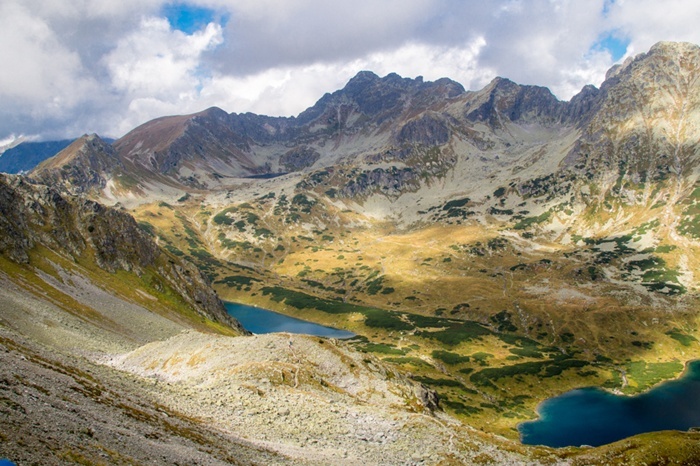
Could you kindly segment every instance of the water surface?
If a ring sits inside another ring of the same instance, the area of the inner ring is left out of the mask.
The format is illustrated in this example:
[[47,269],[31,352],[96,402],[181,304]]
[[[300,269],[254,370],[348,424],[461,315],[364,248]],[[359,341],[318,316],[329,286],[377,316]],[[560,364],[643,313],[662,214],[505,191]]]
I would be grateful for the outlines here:
[[546,445],[552,447],[577,446],[584,445],[599,446],[641,433],[664,430],[687,430],[692,427],[700,427],[700,361],[690,362],[681,378],[663,383],[644,393],[633,397],[615,395],[598,388],[586,388],[574,390],[542,402],[537,409],[540,419],[521,423],[518,427],[522,443],[534,445]]
[[321,325],[260,308],[234,303],[226,302],[225,306],[229,314],[239,320],[244,327],[251,332],[257,334],[280,332],[286,332],[298,334],[303,334],[341,339],[356,336],[351,332]]

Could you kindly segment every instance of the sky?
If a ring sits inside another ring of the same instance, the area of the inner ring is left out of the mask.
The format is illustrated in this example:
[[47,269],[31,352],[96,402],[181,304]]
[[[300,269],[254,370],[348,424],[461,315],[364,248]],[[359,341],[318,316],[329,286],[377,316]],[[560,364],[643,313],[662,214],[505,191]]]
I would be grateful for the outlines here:
[[342,88],[358,71],[371,70],[381,76],[394,72],[406,77],[434,80],[444,77],[454,79],[470,90],[480,90],[498,75],[519,83],[546,86],[561,100],[568,100],[586,84],[601,85],[608,68],[624,59],[647,51],[655,43],[664,40],[700,43],[700,2],[694,0],[192,0],[176,2],[165,0],[0,0],[0,146],[21,137],[37,140],[70,138],[93,132],[116,139],[142,123],[159,116],[194,113],[215,105],[229,112],[287,116],[297,115],[327,93]]

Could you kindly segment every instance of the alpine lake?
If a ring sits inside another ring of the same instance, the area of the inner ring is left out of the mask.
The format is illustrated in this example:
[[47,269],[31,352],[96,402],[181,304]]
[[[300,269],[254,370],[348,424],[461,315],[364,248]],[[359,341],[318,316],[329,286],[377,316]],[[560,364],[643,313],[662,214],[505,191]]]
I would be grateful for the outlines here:
[[260,334],[280,332],[285,332],[297,334],[304,334],[331,338],[344,339],[353,337],[355,334],[351,332],[324,326],[311,322],[306,321],[268,310],[236,303],[226,302],[225,304],[228,314],[240,321],[246,329],[255,334]]
[[700,426],[700,361],[695,361],[687,364],[685,372],[680,378],[665,382],[644,393],[634,396],[617,395],[598,388],[585,388],[573,390],[545,401],[537,409],[540,419],[521,423],[518,427],[522,443],[532,445],[543,445],[555,448],[569,446],[598,446],[611,443],[638,434],[666,430],[677,430],[686,431],[691,428]]

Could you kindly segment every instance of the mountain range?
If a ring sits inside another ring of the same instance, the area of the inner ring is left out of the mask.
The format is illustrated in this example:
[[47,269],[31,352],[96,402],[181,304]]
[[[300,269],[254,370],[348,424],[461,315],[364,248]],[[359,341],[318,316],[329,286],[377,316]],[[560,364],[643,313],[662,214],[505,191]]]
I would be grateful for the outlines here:
[[[548,89],[497,78],[480,91],[469,91],[447,77],[433,82],[365,71],[294,118],[230,113],[217,108],[149,121],[111,143],[95,135],[84,135],[22,177],[3,176],[2,278],[42,302],[48,287],[70,297],[57,306],[70,314],[75,301],[85,314],[101,313],[94,304],[105,291],[147,310],[129,311],[143,319],[148,309],[189,331],[108,330],[90,320],[88,340],[118,342],[73,365],[99,372],[103,386],[119,374],[169,382],[164,390],[128,384],[129,393],[147,396],[181,419],[206,419],[201,445],[227,444],[212,432],[256,432],[238,445],[250,461],[257,448],[285,463],[353,464],[361,458],[380,465],[383,450],[389,463],[546,462],[568,464],[625,464],[634,455],[648,459],[663,449],[665,461],[698,459],[694,434],[656,434],[595,449],[565,452],[518,445],[516,423],[535,417],[536,404],[567,389],[594,385],[631,396],[680,373],[698,351],[698,261],[700,257],[700,48],[693,44],[663,42],[611,69],[600,87],[586,86],[568,102],[559,101]],[[359,337],[342,343],[299,337],[292,353],[283,351],[284,337],[221,337],[213,333],[245,333],[224,311],[210,284],[223,299],[255,305],[353,331]],[[76,347],[56,344],[25,317],[16,325],[6,314],[2,328],[6,339],[25,339],[60,348],[64,358],[72,358]],[[278,415],[297,419],[294,432],[275,426],[264,439],[254,416],[270,421]],[[420,420],[426,415],[441,425],[451,447],[428,440],[435,432]],[[425,452],[411,458],[406,428],[416,421],[415,440]],[[226,380],[225,354],[235,353],[236,387]],[[319,401],[307,410],[299,408],[300,385]],[[302,439],[315,415],[329,427]],[[232,411],[222,411],[209,395],[231,398]],[[356,423],[370,415],[356,406],[368,402],[377,414],[371,422]],[[359,440],[338,442],[346,423]],[[175,315],[164,310],[173,299],[178,303]],[[2,299],[15,303],[19,298],[8,291]],[[218,446],[209,453],[222,461]],[[137,447],[133,458],[145,458]]]

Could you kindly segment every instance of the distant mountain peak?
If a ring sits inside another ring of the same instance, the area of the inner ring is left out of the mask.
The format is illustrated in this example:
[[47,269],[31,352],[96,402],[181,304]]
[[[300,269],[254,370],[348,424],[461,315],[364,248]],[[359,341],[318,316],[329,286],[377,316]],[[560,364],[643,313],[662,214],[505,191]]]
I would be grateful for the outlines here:
[[371,71],[367,70],[363,70],[358,72],[354,77],[350,79],[346,85],[350,85],[358,83],[367,82],[372,82],[377,81],[381,78],[375,73]]
[[123,166],[113,146],[105,141],[95,133],[83,135],[53,157],[43,162],[30,172],[29,176],[36,180],[48,185],[63,184],[72,192],[77,193],[87,192],[95,188],[100,189],[106,187],[107,179],[116,169]]
[[12,135],[6,140],[5,140],[3,144],[0,144],[0,157],[6,151],[15,147],[19,145],[28,140],[24,135],[16,136]]
[[686,42],[660,41],[653,45],[649,50],[648,55],[651,55],[659,53],[664,54],[673,54],[680,55],[690,53],[697,53],[700,48],[697,44]]
[[52,157],[65,148],[73,141],[70,140],[34,142],[18,137],[17,144],[12,147],[6,147],[0,158],[0,172],[12,174],[23,173],[29,171],[48,158]]

